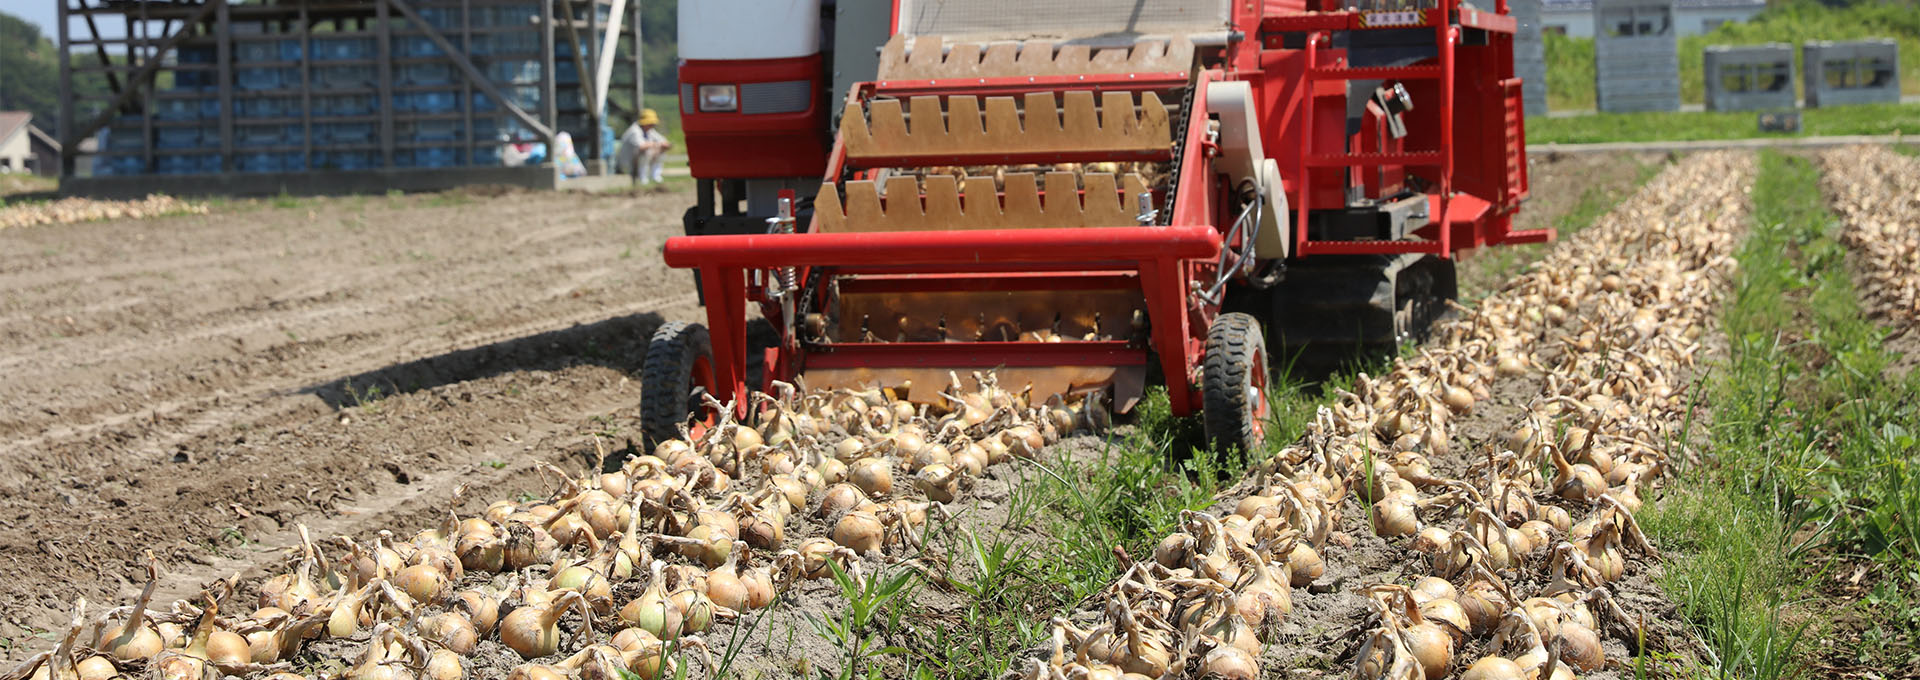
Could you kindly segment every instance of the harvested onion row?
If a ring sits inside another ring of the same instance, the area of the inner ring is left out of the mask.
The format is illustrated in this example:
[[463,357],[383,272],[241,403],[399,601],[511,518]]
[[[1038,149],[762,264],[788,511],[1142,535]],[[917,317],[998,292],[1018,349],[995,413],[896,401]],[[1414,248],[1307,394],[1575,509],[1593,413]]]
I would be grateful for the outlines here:
[[[1677,372],[1690,365],[1712,311],[1743,210],[1748,161],[1730,155],[1702,155],[1679,166],[1582,238],[1581,248],[1561,248],[1473,310],[1438,327],[1431,347],[1378,379],[1361,375],[1352,392],[1318,414],[1302,441],[1284,449],[1229,495],[1242,495],[1228,515],[1187,514],[1179,531],[1158,544],[1150,561],[1126,562],[1122,576],[1096,598],[1099,617],[1086,629],[1057,619],[1051,652],[1017,669],[1024,678],[1161,676],[1256,678],[1268,631],[1291,610],[1290,590],[1318,579],[1347,496],[1364,505],[1375,533],[1425,555],[1434,573],[1411,584],[1367,587],[1376,625],[1353,653],[1353,673],[1361,678],[1440,678],[1466,664],[1468,678],[1566,678],[1604,663],[1596,630],[1625,618],[1603,587],[1625,575],[1626,549],[1651,551],[1631,516],[1645,487],[1669,470],[1659,428],[1682,408]],[[1454,457],[1450,423],[1488,397],[1494,379],[1538,376],[1544,387],[1519,426],[1462,480],[1436,474],[1433,463]],[[1494,655],[1465,664],[1453,657],[1468,639],[1495,635]],[[1524,597],[1509,584],[1542,580],[1548,584]]]
[[[204,607],[177,601],[167,613],[146,608],[158,570],[149,559],[149,585],[140,602],[100,617],[79,645],[64,647],[21,668],[19,676],[97,679],[148,674],[183,680],[221,674],[287,679],[306,642],[323,639],[365,641],[340,677],[345,680],[462,679],[469,673],[464,659],[493,639],[526,660],[509,677],[611,679],[627,672],[648,679],[677,674],[689,653],[705,656],[700,634],[747,609],[765,608],[801,580],[826,577],[833,563],[858,576],[863,558],[894,560],[920,546],[929,517],[941,517],[988,467],[1034,456],[1060,437],[1107,421],[1099,398],[1037,400],[1000,387],[992,374],[976,374],[928,395],[913,395],[910,384],[887,390],[811,392],[780,383],[777,396],[755,395],[753,426],[727,417],[698,435],[667,441],[610,472],[575,478],[546,463],[539,468],[557,477],[558,490],[542,503],[496,502],[475,518],[449,513],[441,525],[404,539],[383,531],[368,545],[343,537],[316,543],[303,528],[288,572],[264,580],[251,603],[234,597],[231,580],[203,595]],[[791,541],[785,532],[790,516],[808,511],[832,528],[830,535]],[[617,585],[639,582],[638,595],[626,599]]]
[[72,197],[39,203],[23,203],[0,208],[0,229],[115,219],[135,219],[182,214],[206,214],[209,210],[205,204],[186,201],[162,194],[153,194],[143,199],[126,201],[100,200]]
[[1853,269],[1868,281],[1862,292],[1870,302],[1870,311],[1877,317],[1889,317],[1903,328],[1920,320],[1920,233],[1914,226],[1920,223],[1920,160],[1879,146],[1862,146],[1832,151],[1822,156],[1822,182],[1834,210],[1842,216],[1844,224],[1840,239],[1861,259]]

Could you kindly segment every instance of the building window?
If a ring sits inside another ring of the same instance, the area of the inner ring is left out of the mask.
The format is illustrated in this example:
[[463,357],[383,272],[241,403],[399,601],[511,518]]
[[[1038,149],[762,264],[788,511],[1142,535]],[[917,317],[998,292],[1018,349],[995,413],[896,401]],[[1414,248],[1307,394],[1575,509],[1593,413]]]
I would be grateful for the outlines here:
[[1542,32],[1548,34],[1555,34],[1563,36],[1567,35],[1567,25],[1548,25],[1543,27]]
[[1668,34],[1672,28],[1671,6],[1643,6],[1641,7],[1618,7],[1605,10],[1601,20],[1606,36],[1613,37],[1655,36]]

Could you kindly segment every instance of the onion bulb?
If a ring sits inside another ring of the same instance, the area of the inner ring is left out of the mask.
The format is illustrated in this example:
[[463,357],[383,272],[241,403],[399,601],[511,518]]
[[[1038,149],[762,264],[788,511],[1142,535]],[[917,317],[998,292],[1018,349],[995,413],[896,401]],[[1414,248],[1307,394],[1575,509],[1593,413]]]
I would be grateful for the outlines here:
[[111,660],[104,656],[93,655],[76,663],[75,669],[80,680],[108,680],[121,677],[118,669]]
[[518,608],[506,615],[499,625],[499,635],[502,642],[526,659],[550,656],[558,651],[560,634],[557,624],[569,605],[577,605],[590,626],[591,613],[581,595],[573,591],[567,591],[545,606],[525,606]]
[[747,546],[743,543],[736,543],[735,548],[725,563],[707,574],[706,595],[714,603],[731,610],[741,610],[747,607],[749,596],[748,586],[739,578],[738,562],[741,555],[747,552]]
[[434,564],[418,564],[401,569],[391,581],[415,601],[429,604],[438,602],[446,593],[450,580],[449,575]]
[[848,477],[850,481],[869,496],[883,496],[892,492],[893,478],[891,464],[884,458],[863,458],[850,465]]
[[1202,657],[1199,668],[1199,676],[1221,680],[1256,680],[1259,676],[1259,666],[1253,655],[1238,647],[1227,644],[1218,644]]
[[501,603],[500,598],[475,590],[468,590],[455,593],[453,606],[457,610],[463,612],[478,634],[483,637],[491,635],[498,620],[499,607]]
[[843,482],[828,487],[822,494],[821,500],[814,513],[815,517],[822,519],[833,519],[861,504],[869,501],[867,495],[859,488]]
[[870,512],[855,510],[842,516],[833,530],[833,542],[861,554],[877,552],[881,549],[885,526],[877,516]]
[[101,634],[95,647],[105,654],[122,661],[148,660],[163,650],[164,644],[158,632],[146,623],[146,608],[157,584],[157,564],[150,555],[147,567],[149,579],[127,620],[121,626],[106,629]]
[[682,626],[682,618],[679,610],[670,603],[662,574],[665,564],[657,560],[650,565],[651,575],[648,585],[642,594],[627,603],[619,612],[621,623],[641,629],[661,640],[670,640],[678,637]]
[[1460,680],[1527,680],[1520,667],[1512,661],[1498,656],[1486,656],[1477,661],[1462,675]]
[[466,656],[472,654],[478,642],[478,632],[474,624],[465,616],[457,612],[447,612],[423,619],[418,625],[418,632],[421,637],[437,643],[461,656]]
[[461,680],[467,675],[460,658],[461,655],[447,649],[441,649],[432,651],[422,671],[421,680]]

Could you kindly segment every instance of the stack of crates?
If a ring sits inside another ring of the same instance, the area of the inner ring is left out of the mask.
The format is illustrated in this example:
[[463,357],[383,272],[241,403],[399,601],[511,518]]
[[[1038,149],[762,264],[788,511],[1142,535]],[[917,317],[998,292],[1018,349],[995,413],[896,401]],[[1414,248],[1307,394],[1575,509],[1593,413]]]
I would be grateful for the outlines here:
[[307,65],[309,82],[307,86],[309,133],[313,154],[306,167],[325,170],[358,170],[378,167],[380,158],[378,150],[379,76],[377,65],[378,49],[376,39],[370,31],[315,33],[309,39],[311,57]]
[[[395,58],[396,167],[439,168],[472,165],[493,165],[499,163],[499,145],[508,140],[526,142],[534,139],[484,93],[467,86],[449,61]],[[420,16],[466,54],[478,70],[526,111],[543,111],[540,62],[539,3],[533,2],[471,3],[463,17],[460,3],[446,0],[428,0],[419,7]],[[396,36],[399,53],[421,57],[442,56],[438,46],[416,31],[404,30]],[[473,130],[465,129],[469,109]]]
[[[372,3],[366,3],[367,15],[310,23],[254,11],[233,20],[227,35],[208,33],[187,39],[170,57],[177,62],[163,72],[147,113],[121,116],[104,128],[94,172],[101,175],[300,172],[310,170],[365,170],[388,166],[381,149],[391,142],[391,167],[427,169],[500,164],[505,144],[534,144],[542,141],[481,87],[467,82],[446,50],[460,51],[511,104],[544,119],[549,106],[559,105],[558,129],[570,132],[582,154],[596,136],[610,153],[610,128],[593,130],[577,96],[583,77],[561,32],[551,38],[556,102],[547,102],[539,0],[419,0],[412,5],[425,22],[436,29],[449,47],[431,39],[420,28],[396,18],[391,25],[384,61]],[[219,54],[223,40],[229,57],[229,81],[220,83]],[[223,155],[222,118],[231,121],[230,156]],[[383,139],[383,114],[391,116],[391,139]],[[610,8],[595,4],[603,24]],[[222,110],[223,84],[231,109]],[[582,25],[581,39],[595,40]],[[380,97],[384,82],[389,99]]]
[[307,165],[300,148],[306,139],[301,120],[301,101],[298,93],[302,83],[299,65],[306,54],[298,37],[272,32],[264,28],[260,31],[236,34],[231,46],[234,66],[232,87],[234,156],[231,170],[243,172],[275,172],[304,170]]
[[[116,158],[104,164],[115,171],[134,170],[175,175],[221,171],[218,121],[220,114],[219,86],[212,66],[217,62],[217,50],[211,45],[190,45],[179,49],[177,59],[179,67],[170,72],[172,82],[157,89],[153,95],[150,119],[151,137],[143,137],[141,123],[137,117],[124,117],[109,133],[109,148],[124,146],[138,154],[129,158]],[[151,148],[152,166],[148,167],[144,152]]]

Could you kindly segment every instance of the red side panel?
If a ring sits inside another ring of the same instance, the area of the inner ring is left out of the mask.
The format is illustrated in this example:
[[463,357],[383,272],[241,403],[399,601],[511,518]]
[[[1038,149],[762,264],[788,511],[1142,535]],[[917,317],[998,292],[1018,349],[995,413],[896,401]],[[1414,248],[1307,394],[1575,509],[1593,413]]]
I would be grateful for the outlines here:
[[1512,77],[1511,36],[1492,34],[1492,44],[1483,46],[1462,46],[1458,51],[1459,67],[1457,71],[1454,123],[1455,188],[1486,200],[1499,208],[1515,205],[1524,193],[1524,155],[1514,153],[1513,146],[1523,143],[1509,127],[1509,91],[1504,82]]
[[701,84],[730,84],[738,87],[745,84],[805,81],[810,95],[805,110],[781,113],[722,112],[702,113],[692,101],[681,101],[681,112],[692,176],[699,178],[736,178],[818,176],[824,171],[830,142],[827,138],[826,108],[822,97],[825,75],[820,54],[797,58],[753,60],[686,60],[678,67],[682,94],[696,93]]
[[[1310,81],[1305,77],[1306,52],[1297,50],[1271,50],[1260,53],[1260,71],[1241,74],[1254,83],[1261,118],[1262,144],[1267,156],[1277,160],[1291,205],[1299,205],[1300,176],[1306,172],[1303,139],[1309,118],[1316,119],[1311,149],[1316,154],[1340,152],[1345,146],[1345,83],[1331,80]],[[1313,171],[1314,204],[1323,205],[1343,205],[1345,196],[1339,171]],[[1310,110],[1297,110],[1295,97],[1301,88],[1313,88]],[[1321,50],[1324,59],[1344,58],[1344,50]]]

